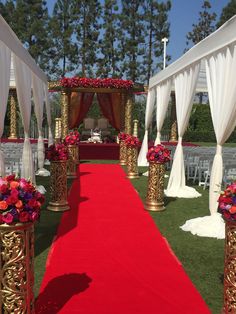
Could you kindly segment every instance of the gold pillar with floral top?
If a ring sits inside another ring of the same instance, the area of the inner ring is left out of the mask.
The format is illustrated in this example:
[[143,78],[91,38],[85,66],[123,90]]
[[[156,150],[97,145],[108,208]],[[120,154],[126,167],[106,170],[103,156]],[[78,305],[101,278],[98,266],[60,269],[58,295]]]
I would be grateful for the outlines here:
[[223,313],[236,313],[236,221],[227,221],[226,219],[225,232],[225,253],[224,276],[224,309]]
[[33,290],[34,282],[34,225],[31,221],[30,223],[17,223],[13,225],[4,224],[0,225],[0,244],[1,248],[0,255],[0,279],[1,283],[0,294],[0,313],[34,313],[34,294]]
[[15,89],[11,89],[10,92],[10,133],[8,138],[11,139],[17,139],[17,113],[16,104],[17,100],[16,91]]
[[131,94],[128,94],[125,106],[125,133],[131,135],[132,133],[132,118],[133,102],[133,98]]
[[67,177],[70,178],[77,178],[77,169],[79,161],[79,156],[78,145],[68,145],[68,149],[69,157],[67,164]]
[[62,131],[61,122],[61,118],[55,118],[55,142],[57,143],[61,141],[61,135]]
[[69,105],[70,93],[63,90],[61,93],[61,135],[62,139],[64,139],[68,133],[68,117]]
[[161,163],[155,162],[150,162],[149,165],[149,173],[148,182],[147,195],[145,204],[145,208],[148,210],[155,211],[162,211],[165,209],[164,204],[164,183],[165,165]]
[[176,108],[176,104],[175,93],[172,93],[171,96],[172,101],[171,112],[171,123],[170,138],[169,142],[177,142],[178,133],[177,130],[177,123]]
[[50,170],[51,174],[50,181],[50,201],[48,206],[47,209],[53,211],[65,211],[70,209],[67,199],[67,160],[58,160],[56,161],[50,161]]
[[138,167],[137,162],[138,152],[138,148],[136,147],[127,146],[127,177],[131,179],[135,178],[139,178]]

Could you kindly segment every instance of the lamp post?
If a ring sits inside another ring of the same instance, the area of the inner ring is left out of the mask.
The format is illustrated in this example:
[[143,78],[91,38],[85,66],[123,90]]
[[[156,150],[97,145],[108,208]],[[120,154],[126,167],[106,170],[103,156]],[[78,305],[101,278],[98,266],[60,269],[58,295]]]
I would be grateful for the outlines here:
[[163,69],[165,69],[166,65],[166,44],[168,41],[168,40],[166,37],[162,39],[162,41],[164,44],[163,60]]

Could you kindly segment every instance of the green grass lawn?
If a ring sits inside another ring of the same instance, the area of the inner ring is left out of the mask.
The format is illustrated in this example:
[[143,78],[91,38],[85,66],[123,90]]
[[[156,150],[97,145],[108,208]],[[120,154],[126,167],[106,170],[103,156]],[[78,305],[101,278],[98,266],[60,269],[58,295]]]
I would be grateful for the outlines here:
[[[220,240],[195,236],[188,232],[182,231],[179,227],[189,219],[209,214],[208,201],[208,190],[204,191],[201,187],[195,187],[203,196],[195,199],[185,199],[165,198],[166,210],[159,213],[149,212],[161,232],[168,241],[172,249],[182,264],[185,270],[196,287],[211,310],[213,314],[219,314],[222,308],[223,286],[222,280],[224,260],[224,240]],[[52,241],[60,221],[61,213],[50,212],[46,210],[47,202],[45,202],[42,212],[40,223],[36,223],[35,248],[35,295],[37,296],[45,269],[46,258]],[[147,184],[147,177],[141,175],[139,179],[132,179],[131,181],[143,201],[145,201]],[[37,179],[37,185],[42,184],[49,191],[49,177],[41,177]],[[81,162],[100,163],[119,163],[116,161],[94,161],[83,161]],[[140,167],[139,170],[141,174],[146,171],[147,167]],[[50,196],[46,193],[46,200]]]

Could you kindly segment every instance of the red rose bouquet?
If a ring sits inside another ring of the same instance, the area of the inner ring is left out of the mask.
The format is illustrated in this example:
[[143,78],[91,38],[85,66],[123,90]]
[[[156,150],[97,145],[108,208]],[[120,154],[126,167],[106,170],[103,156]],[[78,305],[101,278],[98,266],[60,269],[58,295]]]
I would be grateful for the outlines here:
[[73,130],[75,131],[72,131],[65,137],[64,142],[66,145],[78,145],[80,140],[80,135],[78,131],[77,130]]
[[171,157],[170,156],[170,151],[164,146],[160,144],[157,145],[152,147],[148,150],[147,156],[147,160],[150,162],[166,163],[166,162],[170,161]]
[[236,221],[236,182],[233,183],[229,185],[228,185],[224,192],[222,192],[218,199],[219,205],[218,209],[219,211],[223,216],[226,220]]
[[118,139],[120,140],[124,140],[128,137],[126,136],[130,136],[129,135],[123,132],[120,132],[118,135]]
[[44,197],[41,193],[37,191],[35,187],[30,181],[23,178],[18,178],[13,174],[0,179],[0,224],[12,224],[22,222],[34,222],[39,218],[41,206],[44,201]]
[[136,137],[131,135],[127,135],[126,140],[125,138],[125,142],[126,146],[134,147],[138,147],[140,143],[139,139]]
[[134,84],[133,81],[129,80],[125,80],[113,78],[95,78],[75,77],[69,78],[63,77],[60,81],[61,86],[68,88],[78,87],[91,88],[111,88],[124,89],[128,89],[132,88]]
[[62,143],[57,143],[59,144],[54,144],[48,147],[48,149],[46,151],[46,160],[47,158],[50,162],[51,161],[68,160],[68,150],[66,145]]

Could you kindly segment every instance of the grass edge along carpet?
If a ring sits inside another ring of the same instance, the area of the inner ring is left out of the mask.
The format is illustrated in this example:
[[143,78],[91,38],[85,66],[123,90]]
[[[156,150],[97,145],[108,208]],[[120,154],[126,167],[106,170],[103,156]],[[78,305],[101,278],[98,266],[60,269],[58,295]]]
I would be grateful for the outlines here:
[[64,213],[57,234],[50,251],[42,284],[36,303],[36,313],[49,314],[63,313],[94,314],[189,314],[210,313],[209,309],[188,277],[183,268],[169,247],[168,242],[163,238],[149,214],[145,211],[141,200],[120,166],[109,164],[81,164],[79,178],[73,182],[68,199],[71,207],[70,211]]

